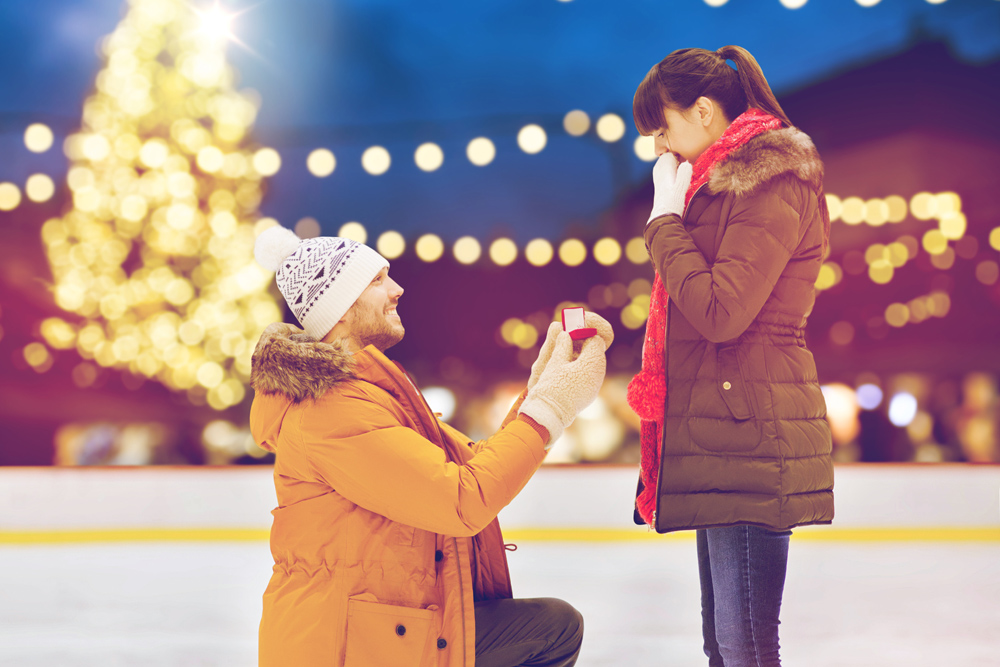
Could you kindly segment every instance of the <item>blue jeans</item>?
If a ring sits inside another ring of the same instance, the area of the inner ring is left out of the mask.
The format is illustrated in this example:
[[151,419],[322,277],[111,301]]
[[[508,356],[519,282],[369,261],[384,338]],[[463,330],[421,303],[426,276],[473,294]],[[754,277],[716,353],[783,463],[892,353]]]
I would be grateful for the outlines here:
[[709,667],[780,667],[778,632],[780,607],[785,579],[790,531],[775,532],[757,526],[740,525],[729,527],[697,530],[697,547],[702,596],[704,650],[709,659]]

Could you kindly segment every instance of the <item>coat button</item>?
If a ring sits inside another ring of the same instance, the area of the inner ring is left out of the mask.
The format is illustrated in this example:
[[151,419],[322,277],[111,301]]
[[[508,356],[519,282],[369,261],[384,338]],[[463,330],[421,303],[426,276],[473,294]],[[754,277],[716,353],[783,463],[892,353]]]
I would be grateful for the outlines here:
[[727,381],[722,384],[724,390],[730,390],[732,385],[731,384],[731,383]]
[[396,626],[395,631],[398,636],[403,636],[406,632],[406,627],[401,624],[400,624]]
[[444,555],[442,551],[440,550],[436,550],[435,553],[435,562],[439,562],[443,559]]
[[438,649],[443,649],[447,647],[447,642],[444,638],[439,638],[437,641],[437,645]]

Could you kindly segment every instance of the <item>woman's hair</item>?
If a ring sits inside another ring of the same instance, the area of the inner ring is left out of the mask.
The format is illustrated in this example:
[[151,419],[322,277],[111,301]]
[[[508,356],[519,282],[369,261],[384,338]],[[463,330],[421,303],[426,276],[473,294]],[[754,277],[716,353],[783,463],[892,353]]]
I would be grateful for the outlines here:
[[[780,119],[786,127],[791,124],[775,97],[758,63],[750,53],[741,47],[729,45],[712,52],[704,49],[690,48],[674,51],[651,69],[640,84],[634,96],[633,111],[635,125],[641,134],[649,135],[664,125],[663,108],[668,107],[681,111],[689,109],[699,97],[705,96],[719,104],[730,122],[752,106]],[[729,66],[727,59],[736,64],[736,70]]]

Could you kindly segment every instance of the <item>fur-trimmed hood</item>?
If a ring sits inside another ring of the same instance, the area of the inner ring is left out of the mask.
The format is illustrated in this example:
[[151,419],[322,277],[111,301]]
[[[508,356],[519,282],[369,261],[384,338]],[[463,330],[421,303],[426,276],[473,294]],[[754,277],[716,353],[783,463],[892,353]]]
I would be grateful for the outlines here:
[[809,184],[818,192],[822,192],[823,164],[810,137],[796,128],[790,127],[765,132],[753,138],[730,154],[727,159],[718,164],[710,176],[707,186],[709,192],[715,194],[730,192],[737,196],[751,194],[759,186],[781,175],[790,174]]
[[296,403],[308,398],[318,399],[331,387],[354,377],[354,361],[351,355],[340,342],[324,343],[309,336],[297,327],[283,323],[273,323],[264,330],[252,356],[251,384],[256,393],[266,395],[279,394]]

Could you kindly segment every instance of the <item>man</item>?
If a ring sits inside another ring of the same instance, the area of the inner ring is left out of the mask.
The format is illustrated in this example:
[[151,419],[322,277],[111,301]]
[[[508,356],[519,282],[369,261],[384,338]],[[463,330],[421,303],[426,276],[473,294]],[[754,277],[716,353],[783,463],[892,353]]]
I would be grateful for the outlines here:
[[437,419],[406,373],[382,353],[405,335],[397,307],[404,290],[388,276],[388,262],[368,246],[341,238],[300,239],[287,229],[274,227],[260,234],[254,251],[259,264],[276,272],[277,285],[305,331],[280,323],[267,327],[253,355],[251,429],[258,444],[277,453],[274,475],[278,501],[271,533],[274,573],[266,590],[259,639],[261,666],[461,667],[569,666],[575,664],[582,639],[582,619],[575,609],[558,599],[513,600],[502,538],[495,515],[517,494],[539,466],[549,445],[597,394],[605,373],[605,351],[613,336],[609,324],[591,313],[586,322],[601,334],[585,341],[576,359],[572,341],[556,322],[550,328],[527,388],[496,435],[478,444]]

